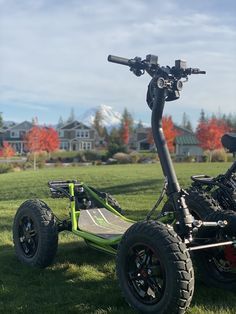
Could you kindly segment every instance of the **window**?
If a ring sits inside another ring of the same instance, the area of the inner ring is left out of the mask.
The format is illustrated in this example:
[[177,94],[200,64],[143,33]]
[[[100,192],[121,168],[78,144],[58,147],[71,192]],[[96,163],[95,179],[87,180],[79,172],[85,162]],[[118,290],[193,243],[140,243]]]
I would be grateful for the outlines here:
[[80,135],[82,139],[83,137],[84,139],[84,131],[81,131]]
[[60,145],[60,149],[67,150],[69,149],[69,143],[67,142],[61,142]]
[[12,138],[18,138],[19,136],[19,131],[11,131],[10,136]]
[[89,136],[89,131],[85,131],[85,137],[88,138]]
[[76,135],[77,137],[81,137],[80,131],[77,131]]
[[91,142],[83,142],[80,144],[82,144],[81,148],[84,150],[91,150],[92,149]]
[[64,130],[59,130],[59,137],[64,137]]

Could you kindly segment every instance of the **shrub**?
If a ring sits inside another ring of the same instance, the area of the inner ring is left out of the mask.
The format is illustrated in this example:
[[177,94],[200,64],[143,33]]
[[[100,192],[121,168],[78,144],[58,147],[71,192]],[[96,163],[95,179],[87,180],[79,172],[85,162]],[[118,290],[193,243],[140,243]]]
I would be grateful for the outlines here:
[[0,166],[0,174],[11,172],[13,168],[11,164],[5,163],[1,163]]
[[24,163],[23,164],[23,169],[25,170],[33,168],[33,162],[27,161]]
[[87,162],[88,161],[94,161],[101,160],[101,154],[99,152],[95,151],[86,151],[84,152],[84,156]]
[[136,151],[134,151],[129,154],[131,163],[138,163],[140,159],[141,155]]
[[120,152],[125,153],[127,152],[127,147],[123,145],[120,145],[116,143],[111,143],[108,145],[108,149],[107,156],[109,158],[113,156],[113,155]]
[[230,162],[234,162],[236,159],[236,154],[235,156],[232,154],[227,154],[227,161]]
[[121,152],[119,152],[115,154],[114,153],[113,158],[120,164],[126,164],[131,162],[131,158],[128,154]]
[[223,162],[227,161],[227,154],[224,149],[216,149],[218,150],[214,150],[212,153],[212,156],[211,161],[214,162]]

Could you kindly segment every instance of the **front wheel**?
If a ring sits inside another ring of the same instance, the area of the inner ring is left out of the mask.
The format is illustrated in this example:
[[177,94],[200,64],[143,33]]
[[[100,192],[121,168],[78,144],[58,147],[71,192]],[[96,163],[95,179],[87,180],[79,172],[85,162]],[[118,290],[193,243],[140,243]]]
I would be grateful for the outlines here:
[[120,286],[124,297],[129,304],[134,308],[144,313],[156,313],[169,314],[184,313],[189,306],[193,295],[194,285],[194,274],[191,259],[185,245],[171,227],[152,221],[138,222],[132,226],[127,230],[122,239],[119,246],[116,261],[117,274]]
[[37,200],[27,200],[19,207],[15,216],[13,226],[13,238],[16,256],[21,262],[30,266],[35,266],[41,268],[46,267],[50,265],[56,254],[58,243],[58,231],[55,217],[49,207],[43,201]]

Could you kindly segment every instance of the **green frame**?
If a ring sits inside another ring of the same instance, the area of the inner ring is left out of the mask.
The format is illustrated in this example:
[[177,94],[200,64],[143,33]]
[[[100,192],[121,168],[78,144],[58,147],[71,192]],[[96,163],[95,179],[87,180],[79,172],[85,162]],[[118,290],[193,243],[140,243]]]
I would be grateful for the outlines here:
[[[71,221],[72,225],[71,232],[80,237],[84,239],[88,245],[96,249],[98,249],[111,254],[115,255],[117,251],[117,247],[122,238],[123,234],[110,239],[105,239],[98,236],[89,232],[85,231],[79,229],[78,222],[80,211],[76,209],[75,195],[74,191],[75,185],[74,183],[69,183],[70,205],[70,213]],[[113,213],[118,216],[125,221],[135,223],[135,221],[128,219],[115,210],[107,201],[102,198],[88,186],[82,182],[79,182],[88,196],[93,199],[97,201],[100,205]]]

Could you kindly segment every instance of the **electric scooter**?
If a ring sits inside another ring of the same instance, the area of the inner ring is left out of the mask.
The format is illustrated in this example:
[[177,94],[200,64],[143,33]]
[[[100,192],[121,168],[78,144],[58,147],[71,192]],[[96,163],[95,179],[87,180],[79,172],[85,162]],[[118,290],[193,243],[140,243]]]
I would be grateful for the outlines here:
[[[177,60],[173,67],[159,65],[157,56],[149,55],[144,59],[137,57],[129,59],[109,55],[107,61],[127,66],[138,77],[146,72],[152,77],[148,87],[147,102],[152,111],[152,131],[165,178],[165,181],[161,195],[154,206],[143,221],[135,222],[128,219],[121,214],[109,203],[108,199],[103,197],[98,193],[81,182],[75,181],[50,182],[49,187],[58,195],[66,196],[70,201],[70,213],[67,221],[58,222],[51,209],[42,200],[28,200],[19,207],[14,220],[13,235],[16,254],[20,261],[32,266],[45,267],[51,263],[57,251],[58,231],[67,230],[84,239],[87,243],[97,249],[116,255],[116,270],[119,283],[122,293],[127,303],[135,309],[143,313],[164,313],[168,314],[185,313],[191,302],[194,290],[194,272],[190,253],[194,251],[236,245],[235,235],[234,220],[229,219],[225,220],[211,219],[210,215],[206,221],[195,219],[185,201],[186,193],[179,185],[166,143],[162,127],[162,117],[165,101],[173,101],[179,98],[183,85],[191,74],[205,74],[205,72],[195,68],[187,68],[185,61]],[[155,218],[153,217],[165,194],[173,207],[173,220],[171,225],[161,222],[167,217],[162,213]],[[204,230],[209,230],[208,235],[204,237]],[[220,233],[221,237],[216,237]]]

